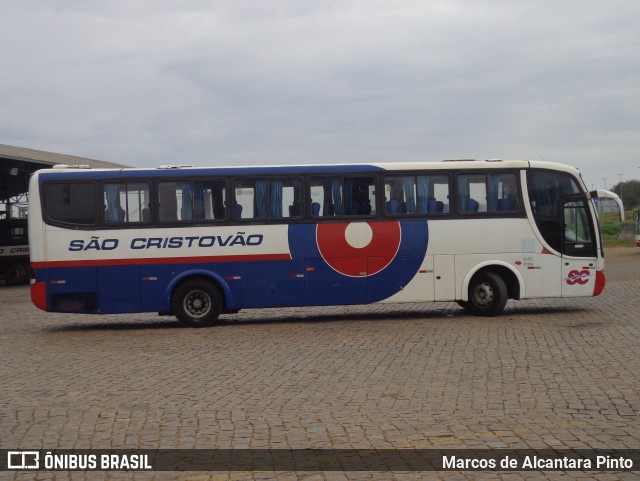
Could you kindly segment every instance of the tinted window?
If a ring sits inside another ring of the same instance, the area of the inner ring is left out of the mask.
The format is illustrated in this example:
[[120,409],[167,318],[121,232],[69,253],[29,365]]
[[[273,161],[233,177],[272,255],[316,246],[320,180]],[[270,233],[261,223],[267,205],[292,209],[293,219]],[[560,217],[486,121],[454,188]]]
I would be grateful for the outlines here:
[[445,214],[449,212],[449,181],[446,175],[400,175],[385,177],[384,187],[385,193],[385,212],[389,215],[432,214]]
[[560,214],[558,211],[559,202],[562,197],[567,195],[579,193],[580,190],[574,177],[567,173],[547,170],[530,170],[528,173],[528,187],[529,195],[532,211],[535,216],[559,218]]
[[313,216],[364,216],[375,215],[376,198],[375,185],[375,179],[371,177],[353,177],[330,176],[319,178],[312,178],[310,184],[311,210]]
[[538,230],[548,244],[558,252],[562,252],[563,227],[564,217],[573,215],[569,209],[566,214],[561,211],[561,199],[565,196],[581,192],[574,177],[567,173],[549,170],[533,169],[527,172],[528,193],[531,207]]
[[517,212],[521,211],[516,177],[515,173],[463,173],[457,175],[457,208],[459,213],[466,214],[484,213]]
[[235,198],[233,213],[235,219],[271,219],[296,218],[302,216],[301,205],[301,191],[300,182],[295,179],[239,179],[234,182]]
[[50,183],[45,185],[44,197],[46,218],[52,221],[70,224],[85,225],[94,225],[97,221],[97,189],[95,183],[83,182],[76,183]]
[[105,223],[110,224],[135,223],[149,222],[150,218],[149,209],[149,185],[145,182],[130,182],[126,183],[106,183],[104,186],[104,215]]
[[589,221],[589,213],[586,200],[582,200],[567,202],[564,207],[564,232],[565,240],[563,253],[570,256],[585,257],[595,256],[595,244],[593,241],[591,225]]
[[226,189],[225,182],[221,180],[205,180],[201,181],[181,180],[183,181],[162,182],[158,183],[158,191],[159,207],[158,212],[159,220],[163,222],[183,222],[207,220],[220,220],[225,219],[226,211]]

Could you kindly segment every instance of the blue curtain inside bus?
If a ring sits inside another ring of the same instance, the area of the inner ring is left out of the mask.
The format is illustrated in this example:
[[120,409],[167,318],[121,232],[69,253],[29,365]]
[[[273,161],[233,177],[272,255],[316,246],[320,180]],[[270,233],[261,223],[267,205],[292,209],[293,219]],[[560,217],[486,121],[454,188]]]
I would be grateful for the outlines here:
[[283,180],[272,180],[271,183],[271,193],[270,216],[272,217],[279,218],[283,217],[282,203],[283,195]]
[[418,208],[418,213],[426,213],[430,211],[429,206],[429,177],[425,176],[417,176],[417,186]]
[[200,182],[194,182],[194,199],[193,214],[193,218],[197,220],[201,220],[205,219],[205,211],[204,198],[205,188],[204,183]]
[[405,177],[403,180],[403,184],[405,197],[406,207],[407,213],[412,214],[416,214],[416,203],[414,187],[415,187],[415,177]]
[[105,221],[109,223],[116,223],[124,221],[124,212],[120,205],[119,199],[120,191],[120,185],[116,184],[106,184],[105,186],[106,200],[107,204],[106,206]]
[[497,211],[499,190],[500,176],[491,173],[488,177],[488,211],[493,212]]
[[267,218],[267,180],[257,180],[255,184],[255,218]]
[[341,182],[340,179],[333,179],[332,182],[332,193],[334,208],[334,215],[343,215],[342,190]]
[[462,176],[458,178],[458,192],[459,204],[458,206],[459,212],[463,212],[463,213],[468,211],[469,189],[469,180],[466,176]]
[[348,178],[344,180],[344,214],[349,215],[357,214],[359,211],[359,204],[354,198],[353,192],[354,190],[354,181]]
[[181,220],[193,220],[193,210],[192,206],[193,200],[193,194],[192,189],[191,182],[187,181],[182,183],[182,199],[181,216]]

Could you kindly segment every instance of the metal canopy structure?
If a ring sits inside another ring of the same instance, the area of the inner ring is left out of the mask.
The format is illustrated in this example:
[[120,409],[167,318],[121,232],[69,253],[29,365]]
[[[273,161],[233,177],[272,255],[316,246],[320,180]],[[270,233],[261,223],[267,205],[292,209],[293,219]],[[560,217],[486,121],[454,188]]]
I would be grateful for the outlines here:
[[123,168],[128,166],[120,164],[64,154],[55,153],[33,149],[0,144],[0,219],[26,216],[27,206],[28,201],[27,197],[29,177],[37,170],[51,168],[56,164],[87,165],[93,168]]

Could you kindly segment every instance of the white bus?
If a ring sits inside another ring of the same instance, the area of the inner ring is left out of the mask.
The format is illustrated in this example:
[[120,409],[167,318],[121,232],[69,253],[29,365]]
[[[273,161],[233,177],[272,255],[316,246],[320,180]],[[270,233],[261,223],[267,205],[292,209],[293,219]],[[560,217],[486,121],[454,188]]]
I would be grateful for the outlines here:
[[436,301],[455,301],[474,314],[489,316],[501,314],[508,299],[555,297],[597,296],[605,285],[602,243],[595,208],[576,168],[553,163],[528,161],[446,161],[425,163],[207,168],[175,168],[104,170],[71,169],[39,171],[31,178],[29,232],[32,272],[32,300],[45,311],[91,313],[156,312],[175,315],[182,323],[196,327],[213,325],[221,313],[232,313],[244,308]]
[[625,210],[621,199],[618,195],[611,191],[598,189],[598,190],[592,192],[592,197],[596,205],[596,209],[599,214],[608,213],[617,213],[621,223],[625,220]]

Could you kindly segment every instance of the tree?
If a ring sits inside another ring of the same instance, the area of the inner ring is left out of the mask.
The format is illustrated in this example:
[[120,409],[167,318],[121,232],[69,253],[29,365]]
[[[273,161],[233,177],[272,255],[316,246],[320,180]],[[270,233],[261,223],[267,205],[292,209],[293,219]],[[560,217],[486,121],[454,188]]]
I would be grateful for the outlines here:
[[621,197],[626,210],[632,209],[640,206],[640,180],[632,179],[634,180],[624,181],[613,186],[612,191]]

